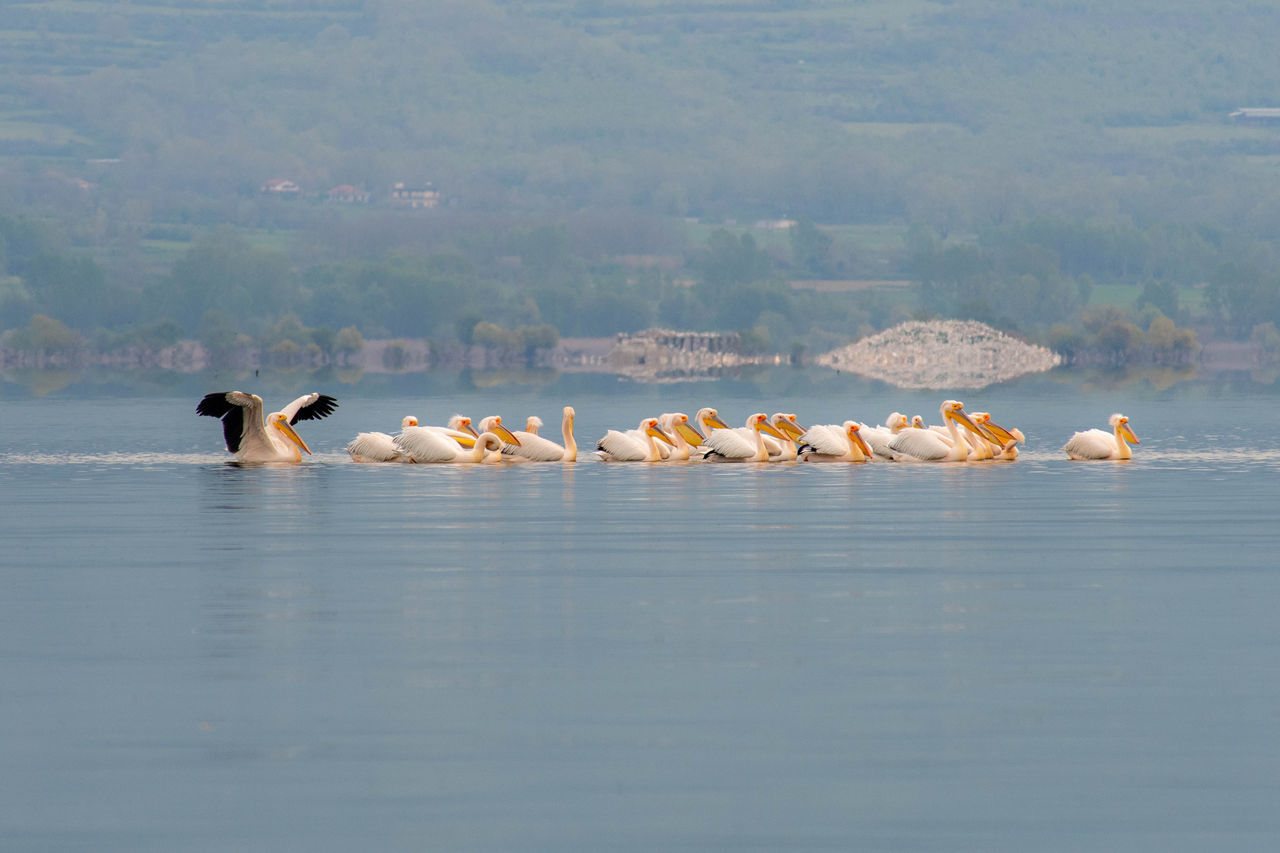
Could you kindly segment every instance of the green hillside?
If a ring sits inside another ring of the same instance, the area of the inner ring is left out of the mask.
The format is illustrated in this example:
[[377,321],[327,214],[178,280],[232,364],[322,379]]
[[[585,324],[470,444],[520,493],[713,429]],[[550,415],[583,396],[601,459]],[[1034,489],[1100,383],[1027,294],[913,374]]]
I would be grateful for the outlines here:
[[[1021,3],[852,0],[579,0],[126,2],[0,2],[0,214],[43,221],[61,250],[90,252],[139,322],[165,300],[145,299],[201,241],[279,251],[303,279],[321,265],[382,262],[397,254],[459,253],[495,291],[510,324],[576,314],[520,287],[601,290],[635,278],[608,268],[618,257],[663,256],[671,282],[697,281],[710,234],[764,220],[799,219],[819,224],[834,242],[806,261],[786,237],[754,232],[774,262],[772,278],[940,279],[921,310],[978,313],[1029,327],[1072,318],[1097,284],[1138,290],[1152,277],[1183,288],[1206,283],[1228,262],[1238,266],[1226,279],[1269,292],[1280,213],[1280,127],[1239,123],[1228,116],[1238,106],[1268,106],[1280,83],[1271,37],[1280,24],[1280,9],[1252,2],[1030,0]],[[526,234],[561,234],[559,271],[575,281],[530,272]],[[417,214],[394,209],[389,194],[394,183],[435,184],[441,207]],[[886,308],[872,304],[840,312],[845,333],[889,319]],[[764,323],[786,336],[807,334],[811,324],[773,306]],[[1041,296],[1029,300],[989,287],[991,278],[1017,282],[1022,275],[1039,281]],[[371,193],[368,206],[323,201],[337,184]],[[712,323],[730,319],[686,306],[664,319]],[[1226,299],[1198,295],[1190,303],[1230,320]],[[259,191],[273,177],[293,181],[300,192],[287,197]],[[946,251],[976,246],[977,260]],[[24,276],[11,250],[7,274]]]
[[820,221],[919,220],[946,228],[1031,213],[1240,218],[1239,195],[1274,177],[1280,142],[1269,128],[1231,126],[1226,115],[1237,105],[1265,104],[1280,82],[1269,35],[1280,25],[1280,10],[1253,3],[1138,2],[1119,10],[1102,2],[953,3],[822,0],[771,2],[553,0],[513,2],[268,2],[104,3],[6,2],[0,26],[0,152],[23,157],[122,159],[113,182],[129,193],[181,190],[212,198],[247,191],[279,173],[316,192],[339,182],[382,188],[395,179],[432,180],[469,207],[557,209],[604,204],[699,216],[808,214]]

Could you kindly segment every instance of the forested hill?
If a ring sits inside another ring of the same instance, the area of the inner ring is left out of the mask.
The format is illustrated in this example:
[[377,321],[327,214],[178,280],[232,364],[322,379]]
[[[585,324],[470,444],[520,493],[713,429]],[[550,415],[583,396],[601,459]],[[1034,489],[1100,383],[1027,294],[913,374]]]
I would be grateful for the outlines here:
[[[837,343],[916,313],[979,319],[1079,350],[1097,344],[1121,353],[1166,338],[1173,322],[1280,343],[1280,125],[1231,117],[1236,108],[1280,106],[1280,64],[1273,59],[1280,6],[1247,0],[964,0],[130,0],[0,0],[0,347],[38,349],[56,320],[103,348],[194,335],[227,348],[332,342],[337,329],[469,343],[478,332],[531,347],[556,335],[599,336],[656,325],[744,332],[754,346],[794,351]],[[408,209],[390,196],[397,182],[432,194],[433,209]],[[791,224],[790,232],[740,223]]]
[[1280,141],[1270,129],[1232,124],[1227,117],[1235,107],[1269,105],[1280,90],[1273,35],[1280,30],[1280,7],[1252,2],[1186,0],[974,2],[807,0],[467,0],[460,2],[297,0],[154,2],[11,2],[0,4],[0,155],[65,158],[68,172],[79,176],[87,159],[121,160],[111,170],[89,168],[88,179],[163,210],[184,193],[200,199],[251,193],[268,177],[285,176],[314,192],[342,183],[378,189],[395,180],[431,180],[458,203],[472,208],[559,209],[606,205],[693,216],[807,215],[820,222],[917,221],[947,232],[1029,214],[1192,219],[1262,230],[1280,223],[1272,182]]

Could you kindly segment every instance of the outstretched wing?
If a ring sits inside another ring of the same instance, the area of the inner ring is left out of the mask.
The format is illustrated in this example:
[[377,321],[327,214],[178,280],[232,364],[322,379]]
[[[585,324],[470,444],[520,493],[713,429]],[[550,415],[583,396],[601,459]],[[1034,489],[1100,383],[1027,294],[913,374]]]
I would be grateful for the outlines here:
[[338,406],[338,401],[330,395],[313,393],[297,398],[281,410],[288,418],[291,425],[295,424],[300,421],[324,418],[331,414]]
[[197,415],[215,417],[222,420],[225,441],[228,451],[234,454],[239,451],[246,431],[246,423],[262,424],[262,400],[258,396],[238,391],[208,393],[197,406]]

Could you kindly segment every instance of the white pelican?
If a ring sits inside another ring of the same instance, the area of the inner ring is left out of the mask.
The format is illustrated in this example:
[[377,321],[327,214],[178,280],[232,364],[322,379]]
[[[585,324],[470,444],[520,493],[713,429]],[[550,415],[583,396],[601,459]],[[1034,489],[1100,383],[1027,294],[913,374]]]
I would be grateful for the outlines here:
[[314,393],[297,398],[281,410],[263,417],[264,404],[259,396],[238,391],[208,393],[197,406],[197,414],[222,419],[226,447],[239,462],[300,462],[303,450],[310,455],[311,450],[291,426],[299,421],[324,418],[337,408],[337,400],[332,396]]
[[1140,444],[1139,440],[1129,426],[1129,419],[1124,415],[1117,413],[1110,416],[1109,423],[1113,428],[1112,434],[1098,428],[1075,433],[1062,448],[1072,460],[1126,460],[1132,458],[1132,450],[1125,441]]
[[[517,431],[513,434],[520,440],[518,445],[507,444],[501,449],[505,459],[512,461],[575,462],[577,458],[578,449],[573,432],[576,413],[572,407],[564,406],[562,416],[562,435],[564,444],[560,445],[529,430]],[[541,427],[542,421],[534,415],[528,419],[528,425]]]
[[784,435],[769,423],[768,416],[764,413],[757,413],[747,417],[745,429],[751,432],[750,439],[735,429],[714,429],[706,436],[703,443],[709,450],[704,456],[707,461],[722,462],[768,462],[770,457],[769,451],[764,442],[764,435],[785,440]]
[[902,430],[909,428],[909,422],[906,416],[898,412],[893,412],[886,419],[884,427],[869,426],[861,423],[861,435],[865,441],[871,448],[876,458],[887,460],[891,460],[895,457],[889,447],[890,442]]
[[[692,449],[702,444],[703,436],[690,425],[688,415],[680,412],[664,413],[659,416],[659,425],[674,442],[665,457],[667,461],[688,462],[692,455]],[[660,451],[669,449],[659,446]]]
[[658,418],[646,418],[641,421],[637,430],[643,438],[636,437],[631,431],[625,432],[610,430],[599,441],[597,445],[600,457],[604,461],[631,462],[654,462],[663,460],[654,439],[660,440],[674,447],[674,442],[658,424]]
[[522,432],[530,435],[537,436],[539,430],[543,425],[541,418],[535,415],[532,415],[527,418],[525,430],[521,431],[516,431],[518,434]]
[[709,407],[705,407],[698,410],[694,418],[694,426],[703,439],[716,429],[728,429],[727,423],[720,419],[717,409]]
[[[395,438],[383,432],[361,432],[345,448],[355,462],[367,463],[384,462],[411,462],[412,460],[396,445]],[[418,426],[418,419],[413,415],[402,418],[402,430],[412,426]]]
[[890,443],[890,449],[901,458],[920,461],[964,461],[969,457],[970,447],[960,436],[956,423],[985,439],[982,433],[963,410],[963,402],[948,400],[939,408],[948,434],[944,435],[931,429],[910,429],[899,432]]
[[468,449],[451,437],[432,428],[406,427],[396,439],[397,446],[415,463],[479,463],[485,461],[494,461],[490,458],[496,452],[500,460],[503,441],[519,445],[519,440],[500,423],[490,429],[482,431],[478,438],[470,439],[472,446]]
[[1017,443],[1025,443],[1025,436],[1017,429],[1007,430],[991,420],[991,414],[984,412],[974,412],[971,418],[983,433],[986,440],[981,442],[983,455],[981,458],[994,460],[1015,461],[1018,455]]
[[770,462],[795,461],[798,457],[797,443],[807,430],[798,424],[797,415],[793,413],[778,413],[774,414],[770,419],[770,423],[781,433],[785,436],[781,443],[766,440],[766,445],[778,445],[777,453],[770,446]]
[[1001,461],[1013,461],[1017,459],[1019,454],[1017,445],[1020,443],[1025,444],[1026,439],[1023,433],[1017,428],[1011,428],[1007,431],[1010,435],[1012,440],[1005,443],[1000,452],[995,455],[994,459]]
[[804,443],[799,452],[799,457],[802,461],[815,462],[865,462],[873,459],[873,450],[860,435],[861,424],[847,419],[839,428],[832,425],[820,425],[810,428],[801,439]]

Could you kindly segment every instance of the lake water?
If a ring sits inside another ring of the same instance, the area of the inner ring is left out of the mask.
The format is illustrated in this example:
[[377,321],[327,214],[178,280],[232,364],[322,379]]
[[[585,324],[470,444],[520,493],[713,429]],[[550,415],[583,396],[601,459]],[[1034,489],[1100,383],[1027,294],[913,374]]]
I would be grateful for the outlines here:
[[[736,425],[753,411],[797,411],[802,421],[879,420],[895,409],[936,422],[941,393],[909,393],[844,377],[781,371],[747,380],[645,387],[592,376],[488,384],[473,377],[366,379],[187,377],[168,387],[78,381],[38,398],[15,384],[0,387],[0,850],[446,850],[1263,851],[1280,842],[1280,647],[1276,632],[1280,585],[1280,430],[1276,388],[1222,380],[1180,384],[1038,379],[953,396],[1028,434],[1028,448],[1017,464],[766,466],[656,465],[360,466],[340,451],[357,430],[394,430],[404,413],[440,423],[451,413],[543,416],[552,435],[561,404],[575,405],[582,444],[651,413],[716,405]],[[261,392],[271,409],[311,389],[340,397],[334,417],[299,425],[317,455],[298,467],[228,466],[218,422],[193,414],[200,394],[234,387]],[[1073,430],[1104,425],[1112,410],[1126,413],[1142,442],[1132,463],[1069,463],[1057,450]]]

